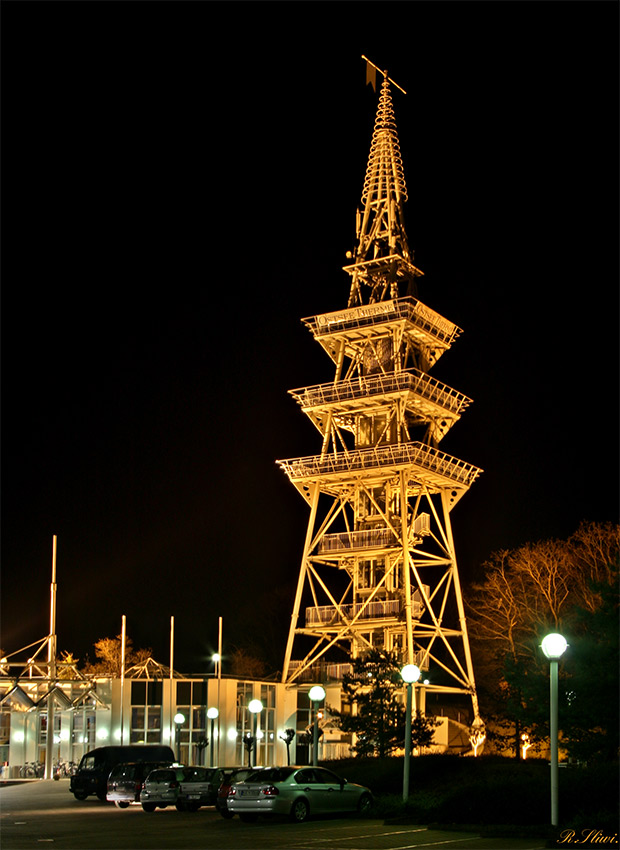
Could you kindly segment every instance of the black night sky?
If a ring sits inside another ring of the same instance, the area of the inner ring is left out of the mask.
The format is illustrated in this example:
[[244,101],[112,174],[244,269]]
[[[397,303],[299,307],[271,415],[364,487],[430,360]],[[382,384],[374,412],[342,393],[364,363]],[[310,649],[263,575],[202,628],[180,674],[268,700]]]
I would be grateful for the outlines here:
[[2,3],[3,198],[2,427],[2,649],[9,653],[48,634],[52,536],[58,534],[58,646],[83,659],[98,638],[119,634],[123,613],[135,647],[149,646],[167,664],[170,616],[175,615],[175,667],[185,672],[203,671],[217,644],[218,617],[223,616],[224,648],[255,645],[282,663],[308,509],[274,460],[319,452],[321,439],[286,391],[333,378],[332,365],[299,319],[347,305],[349,278],[341,269],[351,248],[377,99],[365,82],[364,52],[408,92],[393,97],[409,195],[406,230],[423,277],[419,297],[465,331],[432,374],[475,400],[440,448],[485,470],[452,515],[464,588],[492,551],[544,538],[569,536],[581,521],[618,519],[618,6],[616,2],[18,3]]

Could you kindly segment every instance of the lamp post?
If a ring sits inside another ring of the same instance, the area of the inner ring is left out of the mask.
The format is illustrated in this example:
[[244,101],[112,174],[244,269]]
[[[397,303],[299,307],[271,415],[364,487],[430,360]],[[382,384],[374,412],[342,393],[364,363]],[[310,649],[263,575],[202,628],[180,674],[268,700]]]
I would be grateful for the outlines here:
[[558,660],[566,650],[568,645],[566,639],[561,634],[553,633],[546,636],[543,640],[541,646],[544,654],[550,662],[550,725],[551,771],[551,826],[558,826],[558,716]]
[[210,707],[207,712],[207,717],[211,720],[210,737],[210,766],[213,767],[214,765],[214,750],[215,746],[214,735],[214,726],[215,720],[219,715],[219,710],[215,707]]
[[181,762],[180,753],[180,738],[181,728],[185,721],[185,716],[180,712],[174,715],[175,731],[175,736],[177,755],[177,762]]
[[[253,729],[252,734],[253,738],[254,762],[256,762],[257,740],[257,724],[258,716],[264,707],[260,699],[252,699],[248,705],[248,710],[253,714]],[[250,767],[252,766],[251,751],[249,754]]]
[[318,704],[325,699],[326,693],[323,687],[319,685],[314,685],[309,692],[309,698],[314,709],[313,738],[313,757],[312,764],[317,767],[318,761]]
[[421,675],[421,671],[416,665],[408,664],[403,667],[401,671],[401,675],[407,687],[406,702],[405,750],[403,778],[403,801],[407,801],[409,794],[409,781],[410,769],[411,747],[411,724],[412,702],[412,689],[413,683],[417,682]]

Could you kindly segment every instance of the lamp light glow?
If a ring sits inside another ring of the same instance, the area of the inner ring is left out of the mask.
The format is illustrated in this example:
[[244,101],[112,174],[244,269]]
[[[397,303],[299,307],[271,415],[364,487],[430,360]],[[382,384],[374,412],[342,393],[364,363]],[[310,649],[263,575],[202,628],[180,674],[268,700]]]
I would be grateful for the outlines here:
[[566,650],[568,646],[566,639],[561,634],[555,633],[551,633],[544,638],[541,645],[544,655],[549,659],[557,659],[561,657]]
[[260,713],[262,711],[263,707],[261,700],[257,699],[252,699],[248,705],[248,709],[251,713],[256,714]]
[[325,698],[326,694],[325,689],[320,685],[314,685],[310,690],[308,695],[310,700],[314,702],[320,702]]
[[208,709],[207,713],[207,717],[214,720],[215,719],[219,716],[219,712],[217,708],[216,707],[212,707]]
[[407,683],[414,683],[418,681],[420,677],[421,673],[420,669],[416,665],[412,664],[410,665],[406,665],[402,668],[401,673],[403,680]]

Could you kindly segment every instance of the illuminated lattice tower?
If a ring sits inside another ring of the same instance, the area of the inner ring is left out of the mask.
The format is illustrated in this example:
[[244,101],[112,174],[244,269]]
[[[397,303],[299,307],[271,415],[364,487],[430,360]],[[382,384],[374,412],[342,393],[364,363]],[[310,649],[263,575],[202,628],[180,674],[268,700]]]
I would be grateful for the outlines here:
[[[470,402],[469,398],[429,376],[429,370],[459,335],[460,329],[414,297],[415,279],[423,273],[413,265],[404,227],[403,208],[407,195],[387,73],[384,74],[362,196],[363,209],[356,214],[357,248],[345,270],[352,278],[348,308],[302,320],[336,366],[333,382],[290,391],[322,436],[321,454],[278,462],[308,504],[310,513],[283,670],[284,683],[337,678],[342,664],[375,648],[396,653],[403,663],[416,663],[430,680],[427,690],[470,695],[475,726],[481,728],[450,514],[481,470],[436,448]],[[303,659],[291,660],[300,646]]]

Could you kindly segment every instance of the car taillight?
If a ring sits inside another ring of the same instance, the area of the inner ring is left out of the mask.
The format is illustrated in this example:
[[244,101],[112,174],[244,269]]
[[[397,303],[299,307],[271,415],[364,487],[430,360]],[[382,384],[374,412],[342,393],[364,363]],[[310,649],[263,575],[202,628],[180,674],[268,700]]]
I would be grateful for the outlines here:
[[171,790],[172,789],[179,787],[179,783],[176,781],[172,781],[169,786]]
[[267,787],[262,790],[262,793],[267,796],[274,796],[279,794],[279,789],[275,786],[272,785]]
[[236,788],[233,786],[231,786],[228,792],[228,796],[235,796],[236,794]]

